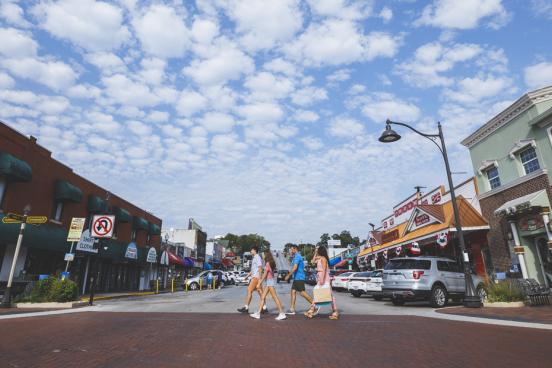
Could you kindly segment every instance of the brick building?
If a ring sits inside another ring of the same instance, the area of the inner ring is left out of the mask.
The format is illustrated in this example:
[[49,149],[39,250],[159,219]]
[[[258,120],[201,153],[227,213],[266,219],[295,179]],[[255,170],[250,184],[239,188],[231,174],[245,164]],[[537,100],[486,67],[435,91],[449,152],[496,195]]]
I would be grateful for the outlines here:
[[[73,217],[87,218],[85,229],[89,227],[93,214],[112,214],[116,216],[113,239],[100,239],[94,246],[98,253],[77,250],[70,268],[70,277],[78,282],[80,292],[86,292],[89,286],[89,277],[93,271],[98,275],[98,291],[138,290],[147,288],[151,279],[155,278],[160,244],[161,219],[78,175],[70,168],[51,157],[51,152],[39,145],[35,137],[27,137],[0,122],[0,219],[8,213],[21,213],[26,205],[31,205],[31,215],[46,215],[49,220],[45,225],[27,227],[15,271],[15,282],[21,284],[37,279],[39,275],[59,273],[65,269],[64,255],[70,251],[71,244],[66,241],[69,225]],[[17,224],[0,224],[0,288],[5,287],[12,261],[19,228]]]
[[533,278],[548,286],[552,286],[552,230],[549,217],[550,205],[552,201],[551,174],[549,170],[552,165],[552,87],[546,87],[535,91],[527,93],[464,140],[462,144],[469,148],[474,171],[478,181],[479,199],[483,215],[488,221],[491,228],[488,234],[489,246],[495,271],[512,273],[527,278]]

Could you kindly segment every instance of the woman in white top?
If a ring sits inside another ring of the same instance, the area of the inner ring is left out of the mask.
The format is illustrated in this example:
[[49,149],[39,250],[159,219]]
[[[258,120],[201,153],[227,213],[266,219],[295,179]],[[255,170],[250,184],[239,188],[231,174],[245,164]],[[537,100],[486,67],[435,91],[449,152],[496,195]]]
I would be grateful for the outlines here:
[[279,315],[274,319],[279,320],[287,319],[284,311],[283,306],[279,298],[275,289],[275,284],[274,271],[276,268],[276,264],[271,252],[268,250],[264,252],[265,266],[263,274],[260,281],[261,283],[265,280],[265,287],[261,299],[258,312],[249,315],[253,318],[260,319],[262,309],[264,305],[269,291],[279,310]]

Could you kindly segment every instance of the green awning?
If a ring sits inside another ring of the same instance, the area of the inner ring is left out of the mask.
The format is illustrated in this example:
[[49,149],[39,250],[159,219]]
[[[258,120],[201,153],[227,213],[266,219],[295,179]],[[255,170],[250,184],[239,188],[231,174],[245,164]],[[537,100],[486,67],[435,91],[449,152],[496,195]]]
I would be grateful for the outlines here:
[[141,230],[149,230],[149,222],[145,219],[141,217],[137,216],[134,216],[133,223],[133,225],[134,229]]
[[149,235],[159,235],[161,234],[161,230],[160,226],[156,224],[150,223],[149,226]]
[[0,151],[0,175],[5,176],[11,181],[25,182],[29,182],[32,178],[32,169],[30,165],[26,162],[17,158],[12,155],[2,151]]
[[125,253],[127,244],[111,239],[100,239],[100,245],[99,254],[100,258],[104,258],[122,261],[126,259],[124,257]]
[[116,206],[112,208],[113,212],[113,213],[116,217],[116,221],[122,223],[128,223],[133,221],[133,218],[129,211],[123,208]]
[[107,213],[108,211],[108,205],[106,201],[99,197],[94,195],[90,195],[88,198],[88,211],[94,213]]
[[[67,237],[67,230],[58,226],[45,224],[41,225],[26,225],[22,245],[24,247],[41,249],[67,253],[70,249],[70,243],[66,241]],[[20,228],[20,224],[5,224],[1,222],[1,218],[6,216],[0,213],[0,242],[4,244],[16,244]]]
[[55,199],[60,200],[69,201],[79,203],[82,201],[83,195],[81,189],[74,185],[66,181],[62,180],[57,180],[55,184]]

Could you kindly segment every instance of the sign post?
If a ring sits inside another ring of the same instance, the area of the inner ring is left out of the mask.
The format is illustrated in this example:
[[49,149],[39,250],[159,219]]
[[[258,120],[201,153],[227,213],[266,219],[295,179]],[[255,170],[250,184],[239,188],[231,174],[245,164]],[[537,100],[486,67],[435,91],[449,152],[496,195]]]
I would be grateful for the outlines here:
[[80,241],[82,233],[86,219],[84,218],[72,218],[68,234],[67,241],[71,243],[70,251],[65,257],[67,262],[66,265],[65,272],[67,272],[69,267],[70,262],[74,259],[73,249],[75,241]]
[[[93,239],[106,238],[111,238],[113,234],[115,222],[115,215],[95,215],[93,217],[92,224],[90,228],[90,235]],[[97,253],[95,264],[95,272],[92,273],[90,290],[89,305],[93,305],[95,290],[98,281],[97,280],[99,276],[99,247],[92,252]]]

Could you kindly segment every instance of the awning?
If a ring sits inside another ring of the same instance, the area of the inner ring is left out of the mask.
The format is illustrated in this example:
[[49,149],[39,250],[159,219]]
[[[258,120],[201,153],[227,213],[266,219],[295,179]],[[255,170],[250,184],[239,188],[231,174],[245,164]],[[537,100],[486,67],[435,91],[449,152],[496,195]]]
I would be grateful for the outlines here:
[[503,216],[509,214],[515,214],[522,211],[527,210],[534,207],[550,207],[550,203],[545,189],[514,199],[505,203],[497,209],[494,212],[496,216]]
[[90,195],[88,198],[88,205],[87,207],[89,212],[96,213],[107,213],[108,211],[108,206],[107,202],[103,199],[99,197],[94,195]]
[[332,267],[339,268],[344,268],[348,266],[348,262],[347,260],[343,260],[339,262],[334,266]]
[[184,257],[183,262],[184,267],[193,267],[194,265],[194,260],[188,257]]
[[120,207],[115,206],[113,208],[112,207],[113,213],[116,217],[116,221],[120,223],[127,223],[132,222],[133,218],[129,211],[125,209]]
[[169,264],[179,265],[183,265],[184,263],[183,259],[180,257],[169,251],[166,251],[166,252],[168,256]]
[[[44,224],[39,226],[33,225],[26,225],[22,246],[30,248],[34,248],[67,253],[70,248],[70,244],[67,240],[67,230],[57,226]],[[0,213],[0,243],[6,244],[16,244],[20,228],[20,224],[5,224],[1,222],[1,219],[6,216]]]
[[23,182],[29,182],[32,178],[32,168],[27,162],[23,161],[8,153],[0,151],[0,176],[6,176],[10,181]]
[[337,264],[342,261],[341,257],[336,257],[332,259],[331,259],[329,263],[330,267],[334,267]]
[[55,190],[54,195],[56,200],[69,201],[79,203],[82,201],[83,195],[81,189],[74,185],[66,181],[62,180],[57,180],[55,183]]
[[134,216],[133,221],[133,228],[139,230],[149,230],[149,222],[145,219],[141,217],[137,216]]
[[149,235],[160,235],[161,231],[161,229],[159,225],[151,223],[149,223]]
[[225,258],[222,260],[222,264],[226,267],[232,267],[234,265],[231,259],[229,258]]

